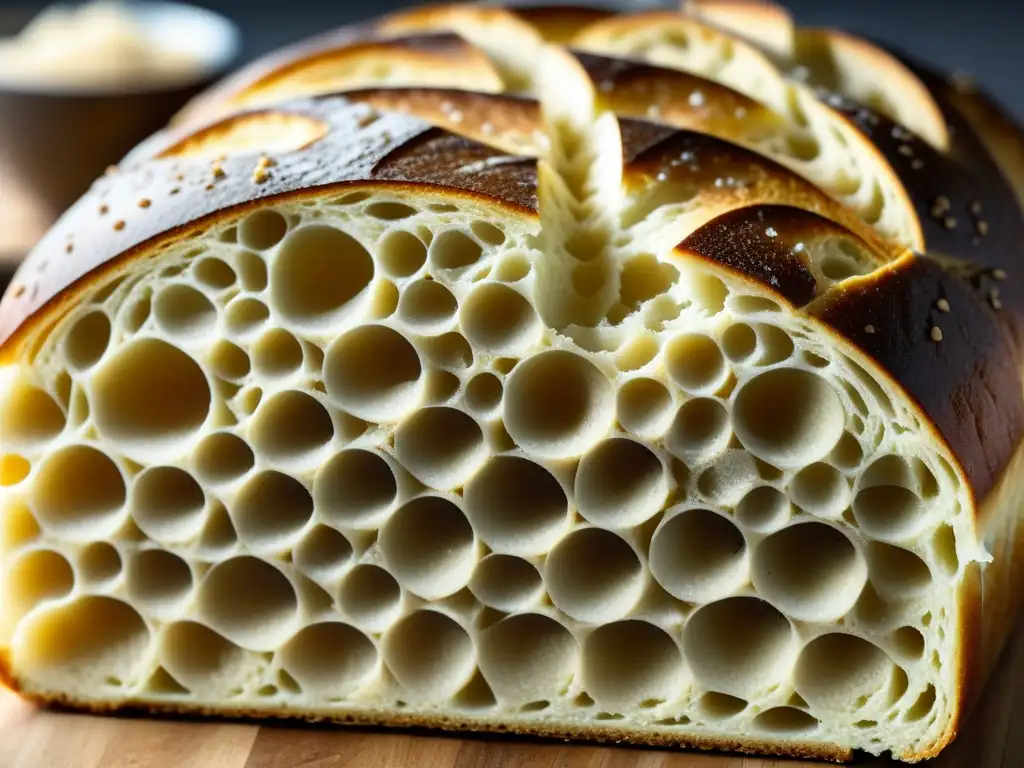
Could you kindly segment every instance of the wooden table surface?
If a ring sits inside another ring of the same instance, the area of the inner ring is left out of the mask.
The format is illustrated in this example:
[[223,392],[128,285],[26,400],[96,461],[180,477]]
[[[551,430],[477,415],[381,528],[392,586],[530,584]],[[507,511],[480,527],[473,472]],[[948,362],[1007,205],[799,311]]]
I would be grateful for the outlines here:
[[[238,723],[129,719],[39,711],[8,692],[0,691],[0,768],[805,768],[822,765],[816,763],[631,748],[415,734],[314,726],[295,728]],[[959,738],[940,758],[924,765],[928,768],[1022,768],[1024,761],[1024,633],[1019,629],[988,689]],[[868,768],[894,768],[895,762],[865,758],[857,763]]]

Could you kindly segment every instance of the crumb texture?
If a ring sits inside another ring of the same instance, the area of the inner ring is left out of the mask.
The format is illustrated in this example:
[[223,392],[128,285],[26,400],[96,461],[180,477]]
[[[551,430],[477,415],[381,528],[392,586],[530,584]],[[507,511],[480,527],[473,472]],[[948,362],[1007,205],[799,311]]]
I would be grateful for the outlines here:
[[[64,309],[3,372],[0,393],[0,648],[9,648],[12,678],[25,693],[99,706],[132,702],[188,710],[462,724],[471,728],[602,735],[832,755],[855,748],[912,759],[942,746],[959,714],[965,577],[980,552],[969,490],[954,456],[917,403],[876,362],[822,319],[820,308],[869,284],[920,245],[920,226],[898,178],[869,140],[802,81],[789,79],[755,46],[685,15],[596,18],[574,33],[584,56],[549,46],[529,16],[467,7],[392,19],[392,31],[457,31],[461,44],[426,45],[399,67],[377,71],[381,46],[303,59],[230,94],[231,107],[329,90],[333,61],[362,61],[344,77],[348,86],[398,85],[449,54],[484,73],[471,87],[525,96],[474,95],[495,112],[458,141],[504,146],[507,155],[468,149],[438,176],[423,135],[398,142],[360,178],[326,179],[222,212],[75,289]],[[135,210],[171,204],[134,194],[148,174],[203,172],[213,187],[282,179],[293,157],[337,138],[338,125],[370,126],[382,118],[365,93],[332,103],[333,123],[298,107],[277,107],[170,133],[138,151],[125,177]],[[443,67],[427,78],[412,114],[455,131],[467,117],[437,87]],[[934,316],[922,318],[913,343],[934,351],[959,308],[939,296]],[[869,317],[870,336],[889,330]],[[383,51],[414,50],[392,40]]]

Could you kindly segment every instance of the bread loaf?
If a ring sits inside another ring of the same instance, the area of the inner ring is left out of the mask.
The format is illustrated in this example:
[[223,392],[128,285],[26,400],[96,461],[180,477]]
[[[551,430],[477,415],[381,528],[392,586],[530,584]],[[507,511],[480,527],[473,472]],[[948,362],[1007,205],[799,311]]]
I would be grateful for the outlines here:
[[1021,592],[1024,404],[1021,133],[986,96],[865,41],[828,31],[796,29],[780,7],[700,0],[675,13],[621,14],[577,8],[428,7],[323,35],[257,62],[205,94],[92,187],[27,258],[0,305],[1,668],[10,686],[31,699],[99,712],[126,709],[459,729],[845,759],[859,749],[912,762],[935,755],[955,736],[1015,621]]

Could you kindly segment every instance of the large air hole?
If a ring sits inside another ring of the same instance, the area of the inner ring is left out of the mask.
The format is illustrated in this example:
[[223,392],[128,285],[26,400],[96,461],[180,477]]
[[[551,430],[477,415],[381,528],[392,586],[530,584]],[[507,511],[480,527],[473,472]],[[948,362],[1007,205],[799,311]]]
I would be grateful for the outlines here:
[[866,551],[871,583],[880,595],[897,600],[918,596],[927,590],[932,585],[932,574],[927,564],[915,554],[905,549],[879,542],[869,542]]
[[665,518],[656,531],[650,545],[650,566],[653,577],[670,593],[683,601],[706,602],[731,594],[748,581],[747,547],[743,535],[729,519],[708,510],[692,509]]
[[228,381],[241,382],[249,374],[251,367],[249,358],[245,351],[237,345],[225,339],[219,339],[209,350],[207,361],[212,372],[217,376]]
[[121,574],[123,565],[120,554],[115,547],[108,543],[100,541],[89,544],[80,551],[77,560],[77,571],[80,581],[88,587],[101,590],[110,589]]
[[364,208],[365,215],[385,221],[395,221],[410,217],[417,213],[416,209],[403,203],[392,201],[382,201],[371,203]]
[[374,272],[374,262],[368,251],[351,236],[333,227],[319,224],[303,226],[289,234],[271,264],[270,275],[270,289],[271,303],[285,321],[300,327],[315,328],[327,327],[337,321],[346,306],[370,285]]
[[754,718],[753,723],[754,727],[771,733],[783,735],[790,734],[798,734],[816,729],[819,724],[817,719],[803,711],[792,707],[777,707],[762,712]]
[[394,231],[386,236],[379,245],[379,256],[383,269],[393,277],[408,277],[416,273],[424,265],[427,255],[427,248],[420,239],[408,232],[402,231]]
[[838,518],[849,507],[851,495],[848,481],[837,469],[826,463],[819,462],[804,468],[797,473],[790,486],[790,492],[793,502],[806,512],[821,518]]
[[581,460],[575,479],[575,497],[581,513],[586,519],[598,525],[620,528],[633,527],[654,516],[661,508],[669,492],[667,475],[659,458],[641,443],[623,438],[612,438],[600,443]]
[[268,331],[255,342],[252,348],[252,355],[255,368],[259,374],[271,378],[288,376],[299,370],[303,361],[303,353],[302,348],[296,337],[284,329],[276,328]]
[[454,370],[469,368],[473,363],[474,358],[473,351],[468,342],[460,333],[453,331],[437,337],[421,339],[420,347],[428,359],[442,368]]
[[64,413],[56,401],[47,393],[41,389],[25,383],[18,383],[13,386],[6,396],[0,416],[0,434],[7,445],[21,449],[35,447],[53,439],[64,429],[65,423]]
[[130,342],[98,370],[92,382],[93,415],[100,433],[130,450],[148,454],[177,452],[181,445],[196,435],[207,418],[211,405],[211,390],[201,367],[183,351],[161,340],[150,338]]
[[252,421],[250,435],[255,448],[272,461],[283,461],[300,459],[322,448],[330,442],[334,434],[334,429],[330,414],[322,404],[309,394],[300,391],[288,390],[276,394],[262,402]]
[[57,450],[41,465],[33,485],[31,505],[43,526],[59,534],[75,538],[111,537],[123,521],[126,492],[124,479],[116,464],[105,454],[94,448],[83,445],[71,445]]
[[409,502],[394,513],[380,531],[379,545],[387,567],[408,590],[426,599],[437,599],[453,594],[467,585],[473,573],[477,556],[475,539],[473,529],[463,513],[452,501],[434,496],[424,496]]
[[345,536],[333,528],[323,525],[317,525],[305,534],[303,538],[295,547],[293,557],[296,566],[312,577],[324,580],[330,579],[348,566],[353,556],[353,547]]
[[797,468],[825,457],[837,443],[844,430],[845,413],[839,396],[827,381],[807,371],[794,368],[780,368],[759,374],[744,384],[736,395],[734,410],[734,429],[746,448],[760,458],[782,468]]
[[523,610],[536,604],[544,592],[544,586],[540,574],[535,566],[528,561],[512,555],[500,554],[491,554],[482,559],[474,571],[469,587],[475,597],[482,603],[498,610],[510,613]]
[[700,708],[705,715],[714,720],[722,720],[734,717],[746,709],[748,702],[740,698],[716,692],[710,692],[703,695],[700,700]]
[[252,213],[240,223],[238,230],[238,240],[243,246],[255,250],[267,250],[278,244],[284,237],[288,229],[288,223],[282,214],[272,210],[263,210]]
[[431,243],[429,252],[431,263],[439,269],[453,270],[468,267],[477,261],[482,253],[482,248],[477,242],[458,230],[447,230],[438,234]]
[[725,354],[731,361],[740,362],[747,360],[754,354],[757,346],[757,337],[753,328],[745,323],[736,323],[728,327],[722,334],[722,347]]
[[798,647],[792,627],[784,615],[771,605],[757,598],[741,596],[729,598],[704,606],[690,617],[683,634],[684,654],[697,680],[706,688],[748,699],[766,690],[781,680],[788,678]]
[[893,662],[885,653],[868,641],[852,635],[835,633],[817,637],[802,650],[795,669],[794,688],[812,707],[841,712],[851,712],[857,700],[865,701],[886,687],[894,672]]
[[236,280],[236,275],[233,269],[221,259],[213,257],[205,257],[196,261],[193,270],[196,280],[208,288],[217,291],[227,288],[234,284]]
[[627,381],[619,388],[616,409],[619,422],[625,429],[639,437],[654,439],[661,436],[671,423],[673,415],[671,394],[663,384],[653,379],[639,377]]
[[370,678],[377,670],[378,658],[377,649],[369,638],[354,627],[338,622],[328,622],[306,626],[282,648],[279,654],[280,664],[299,684],[303,691],[322,698],[347,696]]
[[243,289],[250,292],[261,292],[268,286],[267,266],[263,258],[254,253],[247,251],[241,251],[236,256],[236,261],[240,283]]
[[614,390],[606,375],[591,362],[576,354],[566,351],[554,350],[541,353],[518,364],[507,379],[503,410],[505,425],[513,439],[525,450],[542,457],[565,458],[579,455],[597,442],[609,429],[614,419]]
[[415,281],[404,288],[398,306],[399,318],[409,327],[421,334],[436,334],[449,330],[458,309],[458,303],[449,289],[433,279],[424,279]]
[[418,698],[429,701],[444,702],[456,694],[471,679],[476,667],[474,643],[464,629],[451,618],[433,610],[420,610],[405,617],[386,634],[383,641],[383,653],[386,664],[406,691]]
[[75,321],[64,340],[64,355],[70,367],[79,371],[87,370],[98,362],[107,349],[111,334],[111,322],[106,313],[100,310],[93,310],[81,316]]
[[582,664],[583,687],[600,705],[613,712],[631,709],[648,700],[673,700],[679,695],[684,683],[684,669],[679,647],[664,630],[644,621],[629,620],[600,626],[587,636],[583,643]]
[[543,330],[539,318],[528,300],[513,288],[497,283],[487,283],[475,289],[464,301],[460,313],[460,324],[464,333],[475,349],[488,354],[510,356],[522,354],[536,344]]
[[795,347],[791,336],[783,330],[775,326],[766,324],[760,324],[756,327],[759,344],[759,348],[757,356],[757,363],[762,366],[767,366],[787,360],[793,355]]
[[215,432],[204,438],[193,453],[193,466],[196,473],[203,482],[214,484],[229,483],[245,475],[254,465],[255,458],[252,450],[243,439],[230,432]]
[[488,453],[481,428],[471,416],[454,408],[438,406],[421,409],[402,422],[395,431],[394,442],[396,456],[403,466],[424,484],[439,490],[458,488],[469,479],[487,458]]
[[561,538],[569,522],[568,499],[560,484],[548,470],[524,458],[513,456],[496,456],[489,460],[467,484],[464,495],[467,514],[482,539],[494,550],[523,555],[533,555],[545,553]]
[[0,625],[6,636],[8,631],[13,632],[17,623],[31,610],[45,601],[59,599],[70,593],[74,586],[74,574],[70,565],[63,555],[49,550],[32,550],[10,559],[3,585],[3,606]]
[[254,650],[274,651],[295,631],[298,618],[298,600],[293,586],[284,574],[272,565],[251,556],[241,556],[215,564],[206,575],[198,591],[198,610],[206,624],[235,643]]
[[685,334],[672,339],[665,348],[665,363],[667,371],[674,381],[689,392],[697,394],[709,394],[720,388],[728,376],[729,370],[719,347],[714,340],[704,334]]
[[735,513],[737,521],[742,525],[760,533],[769,533],[779,529],[789,521],[791,513],[791,505],[787,496],[780,491],[769,486],[761,486],[750,491],[737,505]]
[[205,495],[197,481],[187,472],[177,467],[165,466],[156,466],[145,469],[136,477],[131,492],[131,511],[136,524],[149,537],[161,542],[185,542],[198,534],[204,524]]
[[402,597],[401,588],[392,575],[379,566],[371,564],[362,564],[353,568],[342,582],[339,593],[339,600],[342,610],[361,627],[369,632],[379,632],[385,630],[398,618],[402,608]]
[[187,621],[173,624],[167,628],[162,638],[160,652],[161,659],[168,672],[195,695],[214,698],[224,696],[225,691],[240,688],[258,674],[260,661],[257,655],[245,651],[213,630],[197,622]]
[[391,422],[398,420],[418,405],[424,387],[421,362],[415,347],[401,334],[390,328],[378,325],[366,325],[350,331],[333,342],[327,350],[324,368],[324,379],[329,396],[351,414],[370,421]]
[[732,435],[728,410],[720,401],[709,398],[695,398],[684,403],[678,410],[669,428],[665,441],[666,446],[671,453],[689,464],[702,464],[723,451],[727,446]]
[[268,322],[270,315],[268,307],[260,300],[249,297],[242,297],[232,300],[227,306],[225,312],[225,320],[227,331],[234,336],[243,337],[250,335],[260,330]]
[[759,592],[795,619],[807,621],[830,621],[838,619],[853,608],[867,581],[867,567],[864,559],[850,539],[837,529],[822,523],[807,522],[792,525],[771,535],[758,546],[752,558],[752,579]]
[[170,335],[185,339],[207,336],[215,330],[217,322],[217,312],[212,302],[202,293],[191,285],[176,283],[164,287],[156,294],[153,305],[154,313],[158,324],[162,330]]
[[901,457],[889,455],[875,461],[863,472],[853,506],[855,519],[870,536],[893,542],[909,540],[926,526],[930,518],[927,507],[914,490],[917,486],[916,476],[907,461]]
[[242,487],[231,506],[233,520],[240,539],[254,550],[264,552],[281,552],[291,546],[313,514],[313,499],[302,484],[288,475],[272,470],[266,470],[254,476]]
[[161,550],[151,549],[135,553],[128,561],[126,579],[128,594],[133,603],[139,606],[147,613],[160,618],[170,618],[184,606],[192,594],[192,573],[187,563],[175,554]]
[[363,449],[350,449],[338,453],[319,470],[313,484],[313,496],[317,510],[324,520],[343,527],[370,528],[378,526],[386,517],[398,494],[397,482],[393,470],[386,460],[377,454]]
[[479,663],[482,672],[497,698],[507,704],[524,704],[538,700],[555,699],[576,673],[579,651],[574,637],[562,624],[546,616],[528,613],[509,617],[491,626],[479,636]]
[[625,615],[639,602],[644,586],[644,570],[636,553],[626,541],[611,532],[596,528],[583,528],[570,533],[551,551],[545,562],[544,579],[553,602],[562,611],[577,620],[596,623],[612,621]]

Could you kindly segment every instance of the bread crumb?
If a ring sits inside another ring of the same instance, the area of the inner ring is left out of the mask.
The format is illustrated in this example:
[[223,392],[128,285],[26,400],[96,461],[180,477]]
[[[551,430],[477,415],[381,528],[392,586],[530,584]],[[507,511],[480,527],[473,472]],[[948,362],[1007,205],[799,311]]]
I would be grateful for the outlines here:
[[147,198],[143,198],[138,201],[138,207],[145,209],[151,207],[151,200]]
[[943,223],[946,229],[951,230],[956,228],[957,224],[957,219],[951,216],[946,218],[945,218]]
[[213,162],[212,171],[214,179],[219,179],[225,177],[226,174],[220,162]]
[[114,223],[113,228],[116,231],[120,231],[124,229],[127,223],[123,220],[119,220]]
[[943,313],[947,313],[951,310],[948,300],[944,298],[940,298],[936,303],[937,308]]
[[1007,275],[1004,269],[997,268],[992,271],[992,277],[996,280],[1001,281],[1006,279]]
[[991,305],[993,309],[998,310],[1002,309],[1002,304],[998,289],[992,289],[989,294],[989,300]]
[[931,328],[930,335],[931,339],[936,343],[942,341],[943,335],[941,330],[938,326],[934,326]]
[[876,330],[875,326],[873,324],[869,324],[865,326],[864,331],[868,334],[873,334],[877,331]]

